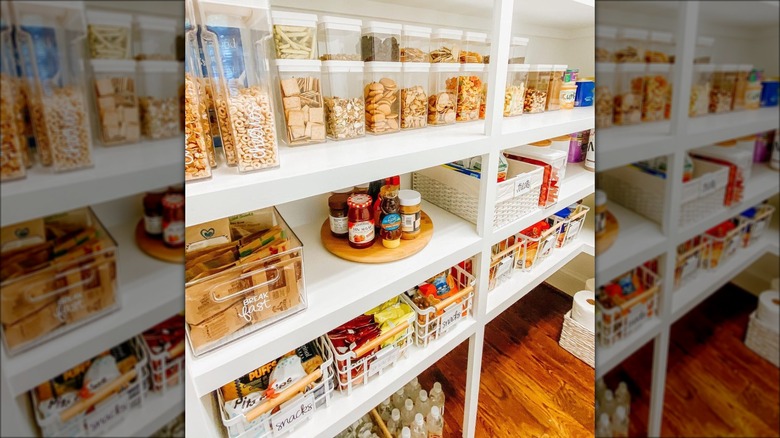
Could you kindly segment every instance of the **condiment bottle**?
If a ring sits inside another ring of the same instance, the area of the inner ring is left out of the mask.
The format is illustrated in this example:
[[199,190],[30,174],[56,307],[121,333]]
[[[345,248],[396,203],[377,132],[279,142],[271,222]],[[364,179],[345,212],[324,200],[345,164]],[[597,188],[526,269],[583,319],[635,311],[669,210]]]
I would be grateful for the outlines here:
[[166,189],[161,189],[155,191],[147,192],[143,198],[144,214],[144,229],[147,235],[156,238],[161,238],[163,233],[162,220],[162,199],[166,193]]
[[168,193],[162,197],[162,223],[163,241],[167,246],[175,248],[182,247],[184,244],[185,224],[184,219],[184,196],[177,193]]
[[368,183],[363,183],[365,184],[361,184],[354,187],[353,193],[360,194],[369,194],[369,188],[370,184]]
[[397,190],[392,190],[384,193],[381,202],[381,211],[380,222],[382,243],[384,247],[391,249],[399,247],[402,233],[401,228],[401,223],[400,206]]
[[347,238],[349,233],[348,230],[348,215],[349,209],[347,203],[347,201],[352,192],[352,188],[346,188],[332,192],[332,195],[328,198],[329,214],[329,224],[331,233],[334,237],[341,238]]
[[359,249],[370,247],[373,243],[375,237],[374,220],[371,210],[371,198],[367,195],[361,194],[353,195],[348,198],[348,229],[349,245],[354,248]]
[[398,197],[400,203],[401,229],[402,233],[401,238],[404,240],[412,240],[417,238],[420,234],[421,216],[421,210],[420,206],[421,200],[421,196],[418,191],[410,190],[399,190]]

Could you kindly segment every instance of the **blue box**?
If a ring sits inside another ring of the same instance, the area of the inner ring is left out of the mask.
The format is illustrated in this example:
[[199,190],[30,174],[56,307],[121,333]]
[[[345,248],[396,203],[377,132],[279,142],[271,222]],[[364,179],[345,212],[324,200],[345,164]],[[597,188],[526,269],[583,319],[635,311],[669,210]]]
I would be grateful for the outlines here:
[[576,83],[577,87],[575,97],[575,107],[583,107],[592,106],[594,102],[594,93],[595,83],[592,81],[578,81]]
[[778,106],[778,95],[780,92],[780,83],[776,80],[772,80],[770,81],[762,81],[762,85],[760,105],[762,107],[769,107]]

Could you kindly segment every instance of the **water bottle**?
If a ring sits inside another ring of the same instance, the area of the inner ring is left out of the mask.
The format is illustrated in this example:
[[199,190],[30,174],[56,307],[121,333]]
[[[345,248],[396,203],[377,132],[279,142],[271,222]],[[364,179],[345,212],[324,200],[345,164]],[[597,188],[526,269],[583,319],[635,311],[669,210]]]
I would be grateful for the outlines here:
[[404,394],[404,388],[402,387],[396,392],[391,396],[391,401],[393,407],[398,409],[399,411],[403,409],[406,398]]
[[615,397],[616,407],[620,406],[624,407],[626,416],[627,418],[630,414],[630,394],[628,390],[625,382],[620,382],[617,389],[615,393]]
[[386,424],[390,418],[392,412],[393,406],[392,406],[390,398],[386,398],[380,405],[377,410],[380,416]]
[[442,389],[440,382],[435,382],[432,389],[431,389],[429,397],[431,401],[431,405],[439,408],[440,415],[443,415],[445,402],[445,395]]
[[420,413],[423,417],[427,417],[428,414],[432,405],[431,401],[428,396],[427,392],[424,390],[420,390],[418,398],[416,404],[417,412]]
[[607,389],[606,383],[604,382],[603,378],[598,378],[595,385],[595,390],[596,400],[599,404],[603,403],[603,398],[604,394]]
[[405,398],[408,398],[414,400],[416,399],[418,395],[420,390],[422,389],[417,377],[408,382],[404,390],[405,392]]
[[400,418],[400,412],[397,408],[392,410],[391,417],[386,423],[387,428],[389,432],[392,436],[398,436],[400,430],[402,426]]
[[409,427],[404,427],[401,432],[400,437],[401,438],[411,438],[411,429],[410,431]]
[[606,413],[602,413],[599,418],[597,426],[596,434],[596,438],[612,438],[612,430],[609,417]]
[[611,418],[614,413],[616,405],[613,394],[612,390],[607,389],[604,394],[604,398],[603,403],[601,407],[602,412],[605,412]]
[[427,420],[428,438],[443,438],[443,419],[441,416],[439,408],[436,406],[432,406],[429,414]]
[[411,427],[411,432],[412,438],[428,438],[428,434],[427,427],[422,414],[417,413],[414,421]]
[[612,436],[616,438],[627,438],[629,433],[629,425],[627,416],[625,410],[623,406],[619,406],[615,408],[615,412],[612,418]]
[[414,406],[412,399],[406,399],[405,403],[404,408],[401,412],[401,424],[404,426],[410,426],[414,420],[415,413]]

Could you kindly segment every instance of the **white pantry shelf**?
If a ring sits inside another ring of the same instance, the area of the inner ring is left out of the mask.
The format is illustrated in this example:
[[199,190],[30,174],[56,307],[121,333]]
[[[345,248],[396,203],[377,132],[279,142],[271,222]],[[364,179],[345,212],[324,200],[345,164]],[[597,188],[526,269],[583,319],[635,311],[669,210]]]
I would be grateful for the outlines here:
[[135,437],[144,438],[149,437],[171,421],[177,416],[184,412],[184,385],[179,385],[162,394],[147,392],[141,408],[129,411],[123,421],[106,433],[105,437]]
[[3,182],[1,186],[2,214],[2,225],[7,225],[80,207],[105,202],[161,187],[181,183],[182,175],[183,149],[180,137],[134,144],[109,147],[96,146],[93,151],[94,167],[62,173],[54,173],[51,168],[43,167],[38,163],[29,171],[26,178],[18,181]]
[[596,357],[596,378],[600,378],[610,370],[630,356],[649,341],[654,338],[659,334],[662,327],[662,321],[657,317],[652,317],[645,321],[636,331],[607,348],[600,345],[596,345],[597,350]]
[[502,123],[502,136],[498,143],[502,149],[539,141],[594,128],[595,119],[593,106],[589,107],[580,107],[569,110],[562,110],[533,114],[525,114],[517,117],[503,118]]

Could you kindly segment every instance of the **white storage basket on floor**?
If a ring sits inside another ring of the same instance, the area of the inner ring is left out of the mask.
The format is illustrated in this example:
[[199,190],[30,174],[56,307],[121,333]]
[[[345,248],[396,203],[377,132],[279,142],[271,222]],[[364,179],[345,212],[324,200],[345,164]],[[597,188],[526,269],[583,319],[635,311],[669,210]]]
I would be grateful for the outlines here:
[[590,366],[595,368],[595,332],[592,332],[580,324],[571,317],[571,310],[564,315],[564,320],[559,345]]
[[758,319],[756,310],[750,316],[745,342],[746,346],[776,366],[780,368],[780,352],[779,347],[780,337],[780,333],[777,328],[771,327]]

